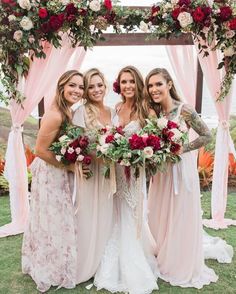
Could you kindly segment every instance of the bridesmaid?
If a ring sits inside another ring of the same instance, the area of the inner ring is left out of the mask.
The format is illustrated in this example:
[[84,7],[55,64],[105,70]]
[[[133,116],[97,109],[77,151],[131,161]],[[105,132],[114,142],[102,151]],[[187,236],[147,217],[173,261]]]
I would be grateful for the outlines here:
[[[76,216],[76,224],[78,232],[77,249],[78,247],[77,272],[76,281],[79,283],[86,281],[93,277],[100,262],[106,243],[111,231],[113,204],[113,197],[110,188],[110,180],[103,177],[103,162],[94,158],[90,167],[94,175],[86,180],[81,181],[77,178],[78,185],[77,189],[78,209]],[[94,139],[91,131],[111,125],[112,118],[114,114],[110,108],[104,105],[104,99],[106,92],[106,84],[104,76],[98,69],[92,68],[86,72],[84,78],[85,86],[84,97],[86,101],[85,104],[80,106],[75,112],[73,118],[73,123],[86,129],[87,134],[92,142]]]
[[82,98],[84,91],[83,75],[75,70],[71,70],[64,73],[60,78],[57,84],[55,99],[51,107],[44,115],[41,122],[41,126],[38,134],[35,149],[37,157],[31,165],[32,177],[30,212],[29,220],[23,237],[22,256],[22,272],[30,275],[35,282],[39,291],[44,292],[48,290],[51,286],[56,286],[68,288],[73,288],[76,284],[76,240],[74,220],[74,208],[72,203],[68,171],[74,171],[74,165],[64,166],[56,160],[55,155],[48,149],[52,143],[58,139],[61,135],[61,127],[63,123],[71,123],[72,117],[71,106]]
[[190,151],[195,150],[208,143],[211,139],[211,134],[206,125],[195,111],[189,105],[182,103],[177,93],[172,79],[166,69],[159,68],[155,68],[147,75],[145,83],[145,91],[147,102],[151,108],[151,114],[163,115],[168,119],[181,123],[187,131],[191,128],[200,136],[193,141],[188,143],[181,148],[180,152],[182,160],[177,164],[168,164],[166,172],[157,172],[150,183],[148,199],[148,204],[149,212],[148,216],[150,228],[157,244],[157,262],[160,273],[160,277],[174,286],[202,288],[203,286],[217,281],[218,278],[212,269],[208,268],[204,263],[203,244],[203,232],[201,214],[199,181],[197,169],[193,155]]

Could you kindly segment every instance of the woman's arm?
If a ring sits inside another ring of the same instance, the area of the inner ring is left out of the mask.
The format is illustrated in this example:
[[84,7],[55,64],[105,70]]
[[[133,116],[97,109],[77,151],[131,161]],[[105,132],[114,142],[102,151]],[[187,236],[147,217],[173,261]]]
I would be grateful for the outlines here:
[[74,167],[74,165],[73,164],[68,166],[66,166],[56,160],[54,153],[48,150],[48,149],[55,140],[59,132],[61,124],[62,124],[62,117],[60,113],[55,111],[48,111],[44,116],[42,120],[41,126],[37,137],[35,151],[37,156],[46,162],[53,165],[54,166],[60,168],[64,168],[73,171]]
[[198,149],[203,146],[207,144],[211,141],[212,138],[211,133],[209,129],[205,123],[193,108],[186,104],[184,104],[182,108],[182,109],[181,113],[184,119],[188,126],[192,128],[199,136],[198,138],[191,142],[184,145],[183,148],[183,152],[186,152]]

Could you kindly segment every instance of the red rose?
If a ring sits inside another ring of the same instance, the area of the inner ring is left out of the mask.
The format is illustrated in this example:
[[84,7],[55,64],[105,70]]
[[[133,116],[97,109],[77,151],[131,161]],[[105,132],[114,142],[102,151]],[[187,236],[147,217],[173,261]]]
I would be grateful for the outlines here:
[[109,11],[108,13],[104,15],[104,18],[110,23],[114,23],[114,22],[116,15],[114,11]]
[[172,121],[168,121],[167,125],[168,129],[177,128],[178,126],[178,124]]
[[68,149],[64,155],[65,159],[70,162],[72,163],[76,163],[75,162],[77,158],[77,155],[75,151],[71,153],[68,152]]
[[137,149],[141,150],[145,148],[146,146],[146,145],[143,140],[142,137],[138,136],[137,134],[133,134],[131,138],[129,138],[130,147],[132,150]]
[[107,131],[107,129],[106,128],[102,128],[101,130],[101,134],[105,134]]
[[120,87],[118,81],[116,80],[113,84],[113,91],[118,94],[120,94]]
[[156,136],[151,134],[152,135],[149,135],[146,141],[147,146],[149,146],[153,147],[153,150],[156,151],[160,149],[161,147],[161,141],[160,137]]
[[54,15],[50,17],[49,22],[50,26],[52,31],[56,31],[60,28],[62,27],[64,20],[64,14],[60,14],[58,15]]
[[177,20],[178,17],[181,11],[182,10],[178,7],[179,8],[175,8],[172,12],[171,14],[173,19],[176,20]]
[[220,7],[220,11],[219,16],[221,21],[225,21],[229,19],[232,15],[232,10],[231,8],[227,6],[222,6],[224,7]]
[[208,6],[204,6],[203,5],[202,10],[205,15],[205,16],[209,16],[212,12],[212,9]]
[[66,18],[68,22],[73,22],[76,18],[76,16],[71,14],[72,15],[67,16],[67,18]]
[[74,149],[80,146],[78,137],[77,139],[76,139],[68,145],[70,146],[68,147],[73,147]]
[[120,126],[118,127],[116,127],[116,132],[120,134],[120,135],[124,135],[124,132],[122,127]]
[[109,10],[113,9],[112,8],[112,4],[111,0],[104,0],[104,6]]
[[68,15],[76,15],[78,13],[78,9],[75,7],[73,3],[71,3],[67,5],[65,9],[65,11],[67,14]]
[[113,134],[111,134],[107,136],[105,140],[105,143],[110,143],[114,141],[114,139],[115,139]]
[[179,144],[172,142],[170,149],[172,153],[176,154],[180,149],[181,146]]
[[87,165],[91,164],[91,157],[89,156],[84,156],[83,161],[82,162]]
[[79,14],[82,16],[86,16],[87,14],[87,10],[83,8],[82,7],[79,11]]
[[188,6],[191,4],[191,0],[179,0],[178,5],[183,6],[183,5]]
[[89,142],[88,137],[84,136],[85,137],[81,137],[79,140],[79,146],[82,148],[86,148],[88,146]]
[[175,134],[168,129],[169,128],[165,128],[162,130],[162,134],[163,140],[168,141],[170,141],[172,137],[172,136]]
[[38,14],[41,19],[43,19],[47,18],[48,14],[48,12],[46,8],[41,8],[38,10]]
[[228,25],[231,30],[236,30],[236,18],[232,18],[234,19],[230,20]]
[[202,11],[201,7],[198,7],[193,11],[192,16],[195,22],[200,23],[204,20],[205,16],[204,12]]

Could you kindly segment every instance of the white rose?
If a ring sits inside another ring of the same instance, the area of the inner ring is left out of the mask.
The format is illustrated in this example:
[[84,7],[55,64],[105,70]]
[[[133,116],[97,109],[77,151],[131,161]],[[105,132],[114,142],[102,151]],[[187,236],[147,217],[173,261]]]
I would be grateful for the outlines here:
[[66,148],[62,147],[60,151],[63,156],[66,152]]
[[118,138],[122,137],[122,135],[118,133],[117,133],[114,135],[115,139],[120,139]]
[[175,134],[172,136],[172,140],[175,142],[178,142],[182,136],[182,133],[177,129],[171,129],[171,132]]
[[30,10],[31,8],[31,4],[29,0],[19,0],[17,1],[19,5],[22,9]]
[[168,2],[164,5],[164,9],[167,10],[172,8],[172,7],[171,3],[168,3]]
[[164,19],[169,15],[166,13],[164,13],[162,16],[163,20]]
[[107,135],[101,135],[99,138],[99,143],[100,145],[104,145],[106,142],[105,143]]
[[178,0],[171,0],[171,4],[173,5],[175,5],[180,1]]
[[29,36],[28,40],[30,44],[34,43],[35,41],[35,39],[33,35]]
[[106,153],[109,148],[110,144],[105,143],[105,144],[100,147],[100,151],[104,154]]
[[178,17],[179,18],[177,18],[180,24],[180,26],[184,28],[191,24],[193,21],[193,19],[190,13],[186,12],[181,12]]
[[9,22],[15,21],[16,20],[16,16],[14,15],[9,15],[8,18]]
[[64,6],[65,5],[69,4],[70,0],[60,0],[60,4],[61,2]]
[[60,162],[61,160],[62,156],[58,155],[56,155],[56,160]]
[[75,150],[76,154],[79,154],[81,152],[81,148],[79,147],[78,146]]
[[58,139],[60,141],[58,142],[69,141],[70,140],[68,136],[64,135],[62,136]]
[[149,28],[147,23],[146,23],[143,21],[141,21],[139,26],[140,30],[144,31],[142,32],[147,32]]
[[21,40],[23,36],[23,32],[20,30],[16,31],[15,31],[13,36],[13,40],[14,38],[17,42],[21,42]]
[[230,56],[232,56],[236,53],[234,47],[230,46],[230,47],[224,49],[224,56],[232,57]]
[[68,148],[68,153],[70,154],[74,153],[74,149],[71,147]]
[[84,156],[80,154],[77,158],[77,161],[83,161],[84,157]]
[[157,119],[157,124],[160,129],[165,129],[163,128],[167,127],[168,120],[166,118],[162,117],[162,118]]
[[230,31],[226,31],[225,35],[227,39],[230,39],[234,37],[235,36],[235,32],[232,30],[228,30]]
[[101,9],[101,6],[99,1],[97,0],[92,0],[89,5],[89,7],[92,11],[97,12]]
[[24,16],[20,22],[21,27],[25,30],[29,30],[33,28],[33,24],[30,18],[29,18],[25,16]]
[[145,147],[143,151],[143,153],[144,153],[146,158],[151,158],[153,155],[153,149],[149,146],[147,147]]

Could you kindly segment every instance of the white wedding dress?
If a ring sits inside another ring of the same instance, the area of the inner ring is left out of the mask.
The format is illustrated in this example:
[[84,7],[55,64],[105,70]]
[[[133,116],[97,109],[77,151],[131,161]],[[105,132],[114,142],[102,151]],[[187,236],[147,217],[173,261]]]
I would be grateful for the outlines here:
[[[123,166],[116,165],[116,177],[117,191],[114,197],[113,222],[113,228],[111,236],[106,246],[101,262],[94,279],[94,285],[99,289],[104,288],[111,292],[127,292],[131,294],[148,294],[158,288],[156,281],[157,279],[157,270],[155,267],[154,247],[152,243],[152,237],[149,231],[145,215],[146,207],[143,208],[144,214],[140,213],[139,206],[142,199],[146,197],[146,188],[145,173],[143,169],[140,173],[140,176],[137,181],[131,168],[131,176],[129,182],[126,178]],[[137,121],[131,121],[124,129],[126,137],[136,132],[141,128]],[[141,219],[141,225],[140,236],[138,237],[137,223],[139,218]]]

